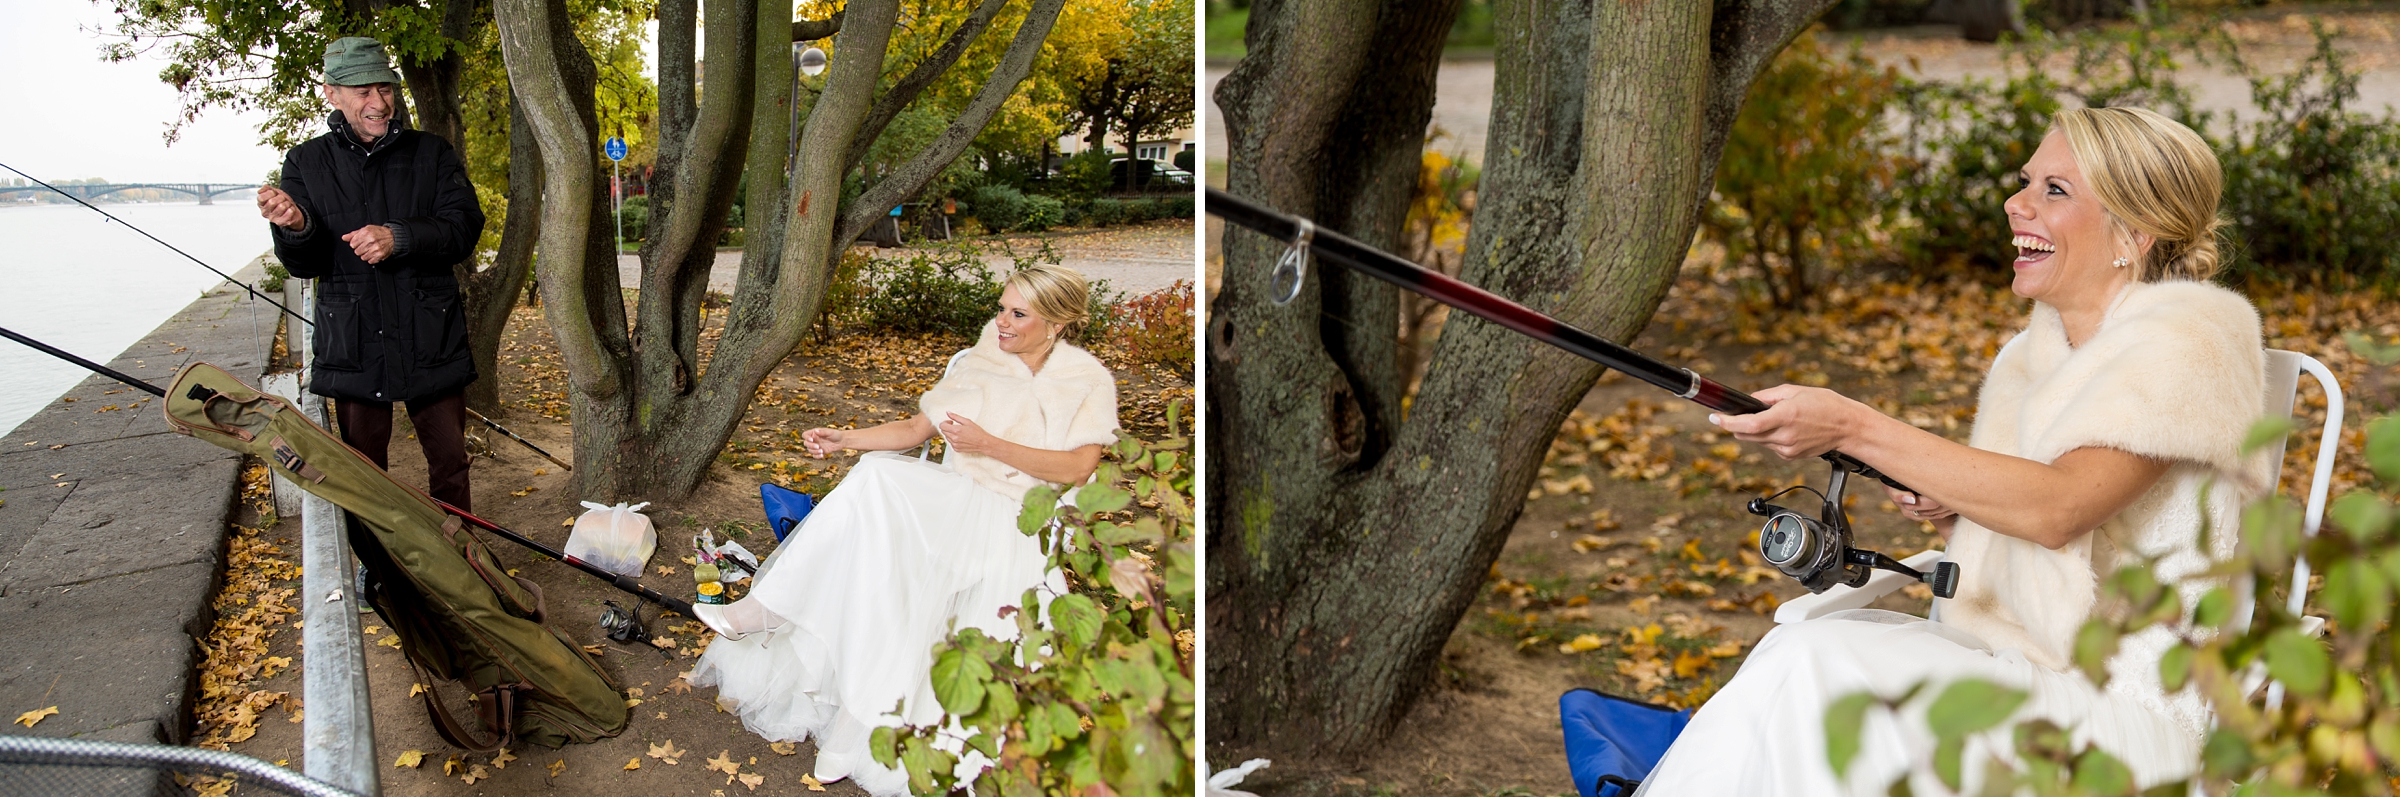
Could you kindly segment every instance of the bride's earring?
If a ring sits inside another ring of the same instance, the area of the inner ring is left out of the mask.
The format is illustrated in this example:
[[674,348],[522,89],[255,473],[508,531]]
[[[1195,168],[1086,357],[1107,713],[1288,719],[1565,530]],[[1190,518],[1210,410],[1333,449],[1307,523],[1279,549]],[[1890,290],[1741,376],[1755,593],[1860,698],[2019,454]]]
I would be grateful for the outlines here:
[[2113,262],[2113,266],[2117,268],[2123,268],[2129,266],[2131,261],[2125,257],[2118,257]]

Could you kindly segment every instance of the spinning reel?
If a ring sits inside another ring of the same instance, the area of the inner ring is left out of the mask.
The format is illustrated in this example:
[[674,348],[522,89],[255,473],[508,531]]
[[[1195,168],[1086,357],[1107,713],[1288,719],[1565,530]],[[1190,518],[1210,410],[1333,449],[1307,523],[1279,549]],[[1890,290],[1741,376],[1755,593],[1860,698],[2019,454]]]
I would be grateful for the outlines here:
[[1765,561],[1799,581],[1813,593],[1821,593],[1835,585],[1864,586],[1875,568],[1893,571],[1929,585],[1937,598],[1953,598],[1960,577],[1957,564],[1945,561],[1937,564],[1930,574],[1919,571],[1883,553],[1850,547],[1854,535],[1846,512],[1840,507],[1849,471],[1837,465],[1832,470],[1827,493],[1817,493],[1823,504],[1816,519],[1768,502],[1795,489],[1816,490],[1803,486],[1791,488],[1772,496],[1751,499],[1746,508],[1753,514],[1768,518],[1759,533],[1759,550]]

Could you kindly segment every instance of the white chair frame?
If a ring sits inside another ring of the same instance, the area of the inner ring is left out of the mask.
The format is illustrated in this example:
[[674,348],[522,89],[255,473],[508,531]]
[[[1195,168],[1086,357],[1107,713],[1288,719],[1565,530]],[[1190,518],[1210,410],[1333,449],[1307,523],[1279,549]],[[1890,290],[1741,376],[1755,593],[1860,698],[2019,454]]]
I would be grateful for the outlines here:
[[[2289,417],[2294,406],[2301,372],[2314,377],[2327,394],[2327,418],[2322,429],[2303,520],[2303,533],[2312,538],[2321,527],[2344,418],[2344,394],[2334,374],[2317,359],[2294,352],[2269,348],[2266,352],[2266,409],[2269,415],[2279,412]],[[1845,610],[1861,608],[1917,580],[1892,572],[1877,569],[1862,587],[1835,586],[1825,592],[1803,596],[1782,604],[1774,616],[1778,625],[1801,622]],[[2287,610],[2300,616],[2305,608],[2310,567],[2304,558],[2296,558]],[[1941,550],[1928,550],[1901,560],[1919,571],[1929,571],[1944,556]],[[2284,691],[2280,683],[2266,684],[2268,707],[2279,706]],[[2237,620],[2246,627],[2254,614],[2244,589]],[[2288,437],[2269,446],[2277,466],[2277,482]],[[2313,635],[2322,629],[2322,618],[2304,618],[2304,630]],[[2249,674],[2248,692],[2254,693],[2266,675],[2260,670]],[[1936,599],[1928,617],[1939,620],[1941,600]]]

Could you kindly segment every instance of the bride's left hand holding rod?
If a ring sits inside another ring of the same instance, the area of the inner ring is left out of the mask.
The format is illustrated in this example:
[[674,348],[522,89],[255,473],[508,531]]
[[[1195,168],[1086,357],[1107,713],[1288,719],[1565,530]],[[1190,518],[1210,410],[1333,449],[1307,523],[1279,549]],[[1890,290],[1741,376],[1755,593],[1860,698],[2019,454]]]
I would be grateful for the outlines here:
[[1918,495],[1894,492],[1894,500],[1914,519],[1938,522],[1961,515],[1994,531],[2057,549],[2086,534],[2132,503],[2167,470],[2168,462],[2107,448],[2089,447],[2068,451],[2049,464],[1969,447],[1900,421],[1831,390],[1785,384],[1752,394],[1770,408],[1748,415],[1711,414],[1710,421],[1745,442],[1759,443],[1786,460],[1814,457],[1837,448],[1916,490]]

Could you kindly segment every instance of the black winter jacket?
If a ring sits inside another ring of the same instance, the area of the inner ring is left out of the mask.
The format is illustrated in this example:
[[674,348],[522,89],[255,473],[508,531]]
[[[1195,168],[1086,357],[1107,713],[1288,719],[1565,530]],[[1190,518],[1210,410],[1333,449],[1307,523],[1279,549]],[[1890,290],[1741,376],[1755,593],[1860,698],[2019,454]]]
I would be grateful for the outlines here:
[[[337,110],[328,121],[333,131],[305,142],[286,153],[281,185],[305,214],[305,227],[297,232],[274,226],[275,253],[293,277],[318,279],[311,392],[339,399],[394,402],[439,395],[460,389],[478,377],[467,346],[467,330],[453,265],[471,256],[485,220],[456,151],[438,135],[396,128],[370,144],[357,141]],[[371,266],[358,257],[341,236],[377,223],[394,228],[394,254]]]

